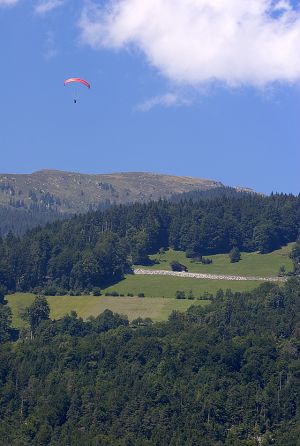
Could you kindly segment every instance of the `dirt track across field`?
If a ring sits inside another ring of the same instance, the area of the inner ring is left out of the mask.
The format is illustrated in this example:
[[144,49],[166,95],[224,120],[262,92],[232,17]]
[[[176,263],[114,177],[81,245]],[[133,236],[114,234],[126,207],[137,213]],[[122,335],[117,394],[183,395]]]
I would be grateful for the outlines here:
[[203,279],[216,280],[241,281],[251,281],[274,282],[286,282],[287,278],[285,277],[269,277],[247,276],[224,275],[216,274],[190,273],[188,272],[178,272],[163,270],[134,269],[133,272],[136,275],[148,275],[171,276],[189,278]]

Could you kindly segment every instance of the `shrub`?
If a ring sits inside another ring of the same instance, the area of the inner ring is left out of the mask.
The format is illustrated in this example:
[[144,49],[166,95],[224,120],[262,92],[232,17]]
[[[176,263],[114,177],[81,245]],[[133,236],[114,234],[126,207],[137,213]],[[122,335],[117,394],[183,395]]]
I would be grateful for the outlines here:
[[200,256],[197,256],[193,258],[193,261],[196,262],[203,263],[203,258],[200,254]]
[[195,259],[200,257],[202,257],[193,250],[195,249],[189,248],[191,249],[187,249],[185,255],[186,253],[186,257],[189,258]]
[[214,263],[213,262],[213,260],[209,258],[202,258],[201,261],[201,263],[205,265],[210,264]]
[[219,289],[216,293],[216,300],[221,301],[225,300],[224,299],[224,293],[223,289]]
[[119,297],[119,293],[116,291],[115,290],[111,291],[109,293],[109,291],[105,293],[105,296],[118,297]]
[[203,294],[199,296],[198,300],[213,300],[214,297],[213,294],[212,294],[208,292],[204,292]]
[[177,290],[176,293],[175,297],[177,298],[175,299],[184,299],[186,298],[185,293],[184,291]]
[[189,300],[194,300],[194,296],[192,290],[189,290],[187,297]]
[[148,326],[152,324],[154,324],[153,323],[152,319],[148,317],[143,319],[144,318],[139,317],[133,320],[132,319],[131,325],[136,326]]
[[188,270],[186,266],[182,264],[177,261],[172,261],[170,264],[170,266],[172,270],[173,271],[177,272],[181,272],[183,271],[187,272]]
[[81,291],[77,289],[73,290],[71,290],[69,294],[71,296],[81,296]]
[[137,326],[143,325],[143,319],[140,317],[137,318],[133,320],[132,319],[131,325],[136,326]]
[[44,294],[46,296],[54,296],[56,295],[58,291],[57,287],[53,285],[50,285],[48,286],[44,289],[42,294]]
[[281,265],[279,269],[279,276],[285,276],[286,274],[286,269],[284,265]]
[[138,293],[138,297],[140,298],[144,298],[145,296],[145,294],[141,292],[142,293]]
[[67,290],[65,288],[57,287],[56,291],[56,295],[59,296],[63,296],[67,294]]
[[98,287],[94,287],[92,292],[94,296],[101,296],[101,289]]

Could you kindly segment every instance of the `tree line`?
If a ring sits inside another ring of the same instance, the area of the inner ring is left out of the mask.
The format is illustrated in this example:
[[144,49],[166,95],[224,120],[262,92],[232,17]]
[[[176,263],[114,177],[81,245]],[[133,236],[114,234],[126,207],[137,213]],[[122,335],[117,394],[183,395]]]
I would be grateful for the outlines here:
[[204,255],[219,253],[229,253],[234,247],[242,251],[267,253],[297,239],[300,227],[300,196],[278,194],[267,197],[251,194],[246,194],[238,198],[229,196],[207,200],[187,200],[174,203],[162,200],[145,204],[137,203],[130,205],[114,206],[104,211],[93,212],[50,224],[42,228],[35,228],[20,238],[11,233],[0,239],[0,283],[9,291],[39,291],[47,286],[57,287],[58,292],[74,289],[87,290],[94,286],[101,286],[119,281],[133,264],[144,264],[149,262],[149,254],[156,252],[164,246],[185,251],[188,257],[198,258]]
[[294,263],[294,270],[297,275],[300,275],[300,233],[299,235],[296,242],[291,254],[291,257]]

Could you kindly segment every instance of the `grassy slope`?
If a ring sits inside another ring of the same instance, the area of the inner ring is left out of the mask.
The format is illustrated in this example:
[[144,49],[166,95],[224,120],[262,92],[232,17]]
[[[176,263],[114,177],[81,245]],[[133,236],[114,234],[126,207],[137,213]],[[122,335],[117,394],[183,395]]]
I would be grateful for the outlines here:
[[242,253],[242,258],[240,262],[236,263],[230,263],[228,254],[220,254],[208,256],[213,260],[213,263],[209,265],[203,265],[199,263],[192,263],[191,259],[187,259],[184,252],[180,251],[169,250],[164,254],[161,255],[157,254],[150,256],[152,259],[160,263],[147,267],[141,266],[145,269],[161,269],[168,270],[170,269],[169,264],[173,259],[185,264],[190,272],[208,273],[215,274],[241,275],[246,276],[261,276],[265,277],[278,275],[279,269],[281,265],[285,266],[287,272],[292,271],[293,267],[292,261],[289,257],[293,244],[292,243],[280,249],[268,254],[250,253]]
[[103,291],[113,291],[113,290],[126,295],[128,292],[136,295],[142,291],[147,297],[163,297],[174,298],[177,290],[182,290],[188,292],[189,290],[193,291],[195,298],[206,292],[214,293],[221,288],[226,290],[226,289],[230,288],[235,291],[245,291],[250,290],[259,285],[260,282],[252,281],[228,281],[224,280],[220,281],[216,280],[207,280],[166,276],[139,276],[129,275],[121,282],[108,288]]
[[[154,299],[150,298],[111,297],[99,296],[101,297],[89,296],[58,296],[52,297],[47,297],[51,311],[51,318],[57,319],[74,310],[84,319],[91,315],[96,316],[106,309],[110,309],[115,312],[128,315],[129,320],[135,319],[139,316],[144,317],[150,317],[155,321],[159,321],[167,319],[172,310],[178,310],[183,311],[193,304],[198,305],[204,305],[208,302],[202,301],[197,301],[169,299],[158,298]],[[18,328],[24,327],[25,323],[20,317],[20,311],[32,303],[35,295],[28,293],[18,293],[6,297],[13,312],[13,325]]]
[[[116,312],[127,314],[130,320],[139,316],[152,318],[157,321],[166,319],[173,309],[178,310],[184,310],[193,304],[206,304],[202,301],[178,300],[174,299],[177,290],[187,291],[192,290],[195,298],[206,292],[214,293],[220,288],[225,289],[230,288],[234,291],[245,291],[250,290],[260,284],[255,281],[228,281],[204,280],[165,276],[137,276],[129,275],[122,281],[103,291],[117,291],[123,294],[131,293],[135,295],[143,291],[147,298],[110,297],[100,296],[102,297],[87,296],[73,297],[69,296],[57,297],[48,297],[51,310],[51,317],[58,318],[74,309],[81,317],[86,318],[91,315],[96,315],[108,308]],[[186,265],[191,272],[201,272],[240,275],[255,275],[272,276],[277,275],[280,266],[285,265],[287,271],[292,270],[292,263],[288,256],[293,244],[269,254],[263,255],[256,253],[242,253],[242,259],[239,263],[231,264],[227,255],[213,255],[213,264],[205,265],[193,263],[181,252],[170,250],[161,256],[157,255],[151,257],[160,260],[160,264],[149,268],[156,269],[169,269],[169,261],[177,260]],[[17,293],[8,297],[9,303],[13,311],[14,318],[13,323],[17,328],[25,324],[19,317],[20,310],[30,304],[35,296],[31,294]]]

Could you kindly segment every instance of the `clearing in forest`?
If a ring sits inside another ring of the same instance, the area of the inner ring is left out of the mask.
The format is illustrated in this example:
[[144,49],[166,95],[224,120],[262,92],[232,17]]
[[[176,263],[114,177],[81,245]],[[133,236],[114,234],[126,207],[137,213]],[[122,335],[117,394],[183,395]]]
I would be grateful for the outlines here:
[[228,254],[220,254],[205,256],[203,257],[212,259],[213,263],[206,265],[199,262],[195,262],[191,259],[187,258],[184,252],[170,249],[161,254],[159,253],[150,256],[150,258],[155,264],[148,266],[135,265],[138,268],[159,270],[170,270],[170,262],[175,260],[187,266],[189,272],[212,274],[217,274],[243,276],[256,276],[265,277],[278,275],[280,266],[285,266],[286,273],[293,270],[293,263],[289,256],[294,244],[290,243],[284,247],[267,254],[261,254],[257,252],[251,253],[241,252],[241,261],[234,263],[230,263]]

